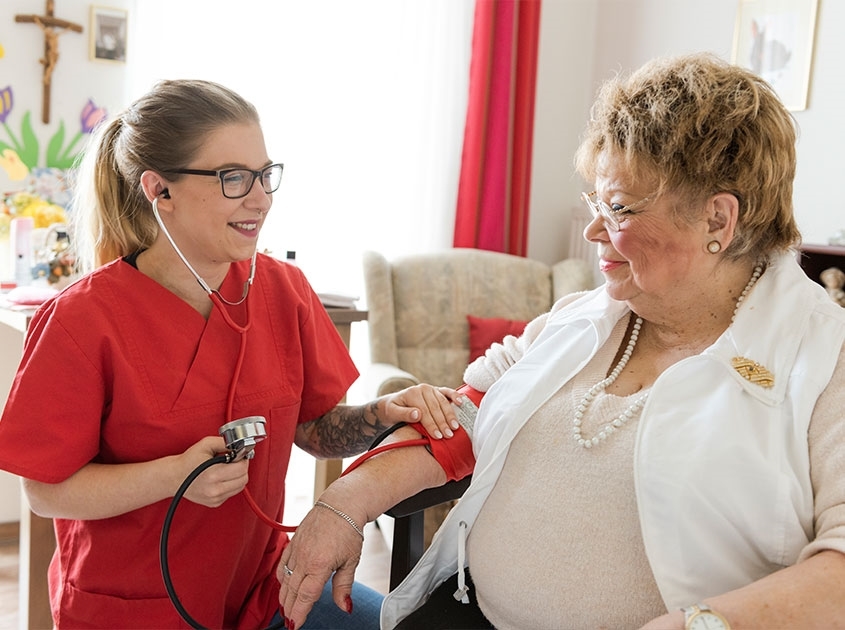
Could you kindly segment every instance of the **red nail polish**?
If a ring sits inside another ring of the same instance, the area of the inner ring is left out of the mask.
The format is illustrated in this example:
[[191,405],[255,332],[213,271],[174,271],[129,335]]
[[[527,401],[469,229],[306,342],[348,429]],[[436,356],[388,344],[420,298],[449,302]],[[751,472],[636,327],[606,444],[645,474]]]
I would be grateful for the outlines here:
[[346,612],[351,615],[353,611],[353,602],[351,596],[352,595],[346,595]]
[[287,629],[288,630],[295,630],[295,624],[293,620],[291,619],[287,619],[285,624]]

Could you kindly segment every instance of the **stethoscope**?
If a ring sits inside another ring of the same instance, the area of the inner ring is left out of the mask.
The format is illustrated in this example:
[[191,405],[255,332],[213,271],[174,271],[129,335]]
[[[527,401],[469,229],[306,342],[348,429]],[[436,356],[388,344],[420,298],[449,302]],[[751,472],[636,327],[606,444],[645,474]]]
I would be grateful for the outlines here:
[[[164,583],[172,603],[184,620],[193,628],[201,629],[205,627],[191,617],[178,598],[170,574],[168,558],[168,545],[170,528],[177,506],[190,485],[207,468],[220,463],[228,463],[254,457],[254,446],[266,437],[265,419],[257,415],[236,420],[232,419],[235,393],[246,352],[247,333],[252,323],[249,306],[249,297],[256,271],[257,249],[252,254],[249,277],[245,283],[242,298],[236,302],[227,301],[218,291],[211,288],[189,262],[174,240],[161,217],[157,206],[159,197],[152,199],[152,209],[156,222],[176,253],[219,311],[227,325],[238,334],[240,339],[239,350],[227,392],[226,415],[227,422],[218,430],[226,442],[227,452],[208,459],[190,473],[175,494],[165,517],[160,542],[160,562]],[[256,503],[246,486],[241,493],[260,520],[279,531],[292,532],[296,530],[296,526],[284,526],[265,514]],[[244,304],[246,319],[245,324],[238,324],[229,313],[225,305],[236,306]],[[280,625],[271,626],[268,630],[284,627],[284,618]],[[167,194],[166,188],[162,194]]]
[[[176,253],[219,311],[227,325],[240,336],[240,342],[238,356],[228,390],[226,413],[227,422],[232,422],[232,416],[235,391],[246,351],[246,334],[252,325],[249,300],[250,289],[254,281],[257,259],[257,247],[254,251],[251,258],[250,271],[248,278],[245,283],[241,299],[236,302],[231,302],[222,297],[219,292],[211,288],[190,263],[176,243],[161,217],[157,206],[159,197],[155,197],[152,202],[152,209],[156,222]],[[245,324],[239,324],[233,319],[225,305],[236,306],[244,304],[246,319]],[[162,194],[167,194],[166,188]]]
[[[162,219],[157,206],[159,197],[155,197],[152,201],[152,211],[159,227],[180,259],[212,301],[219,309],[226,323],[235,331],[244,334],[251,325],[247,300],[255,275],[257,259],[257,246],[251,257],[250,272],[248,278],[244,285],[243,293],[241,299],[236,302],[231,302],[227,300],[217,291],[211,288],[190,263],[176,243]],[[224,305],[237,306],[246,302],[247,311],[247,322],[243,325],[237,324],[232,318]],[[169,194],[166,188],[161,194],[169,198]]]
[[[250,273],[240,301],[230,302],[209,286],[196,271],[178,247],[160,216],[157,206],[158,196],[152,200],[152,210],[158,225],[179,257],[218,309],[229,327],[240,335],[240,348],[227,393],[226,422],[218,431],[226,442],[227,452],[208,459],[191,472],[174,495],[164,520],[160,542],[160,562],[164,583],[171,601],[180,615],[192,628],[201,629],[206,628],[191,617],[180,601],[173,585],[169,570],[168,553],[169,532],[177,506],[190,485],[204,470],[217,464],[253,458],[255,445],[266,437],[265,418],[258,416],[252,416],[232,421],[234,397],[246,350],[246,334],[252,324],[249,309],[249,296],[255,273],[257,250],[252,255]],[[403,446],[428,445],[428,439],[417,439],[383,445],[379,443],[405,423],[398,423],[380,435],[370,447],[369,451],[347,467],[343,474],[347,474],[371,457],[383,451]],[[246,487],[241,491],[245,499],[259,519],[274,529],[284,532],[296,532],[296,526],[285,526],[266,515],[257,504]],[[241,325],[234,321],[225,306],[237,306],[243,303],[246,311],[246,323]],[[276,630],[285,626],[284,617],[280,623],[269,627],[265,630]]]

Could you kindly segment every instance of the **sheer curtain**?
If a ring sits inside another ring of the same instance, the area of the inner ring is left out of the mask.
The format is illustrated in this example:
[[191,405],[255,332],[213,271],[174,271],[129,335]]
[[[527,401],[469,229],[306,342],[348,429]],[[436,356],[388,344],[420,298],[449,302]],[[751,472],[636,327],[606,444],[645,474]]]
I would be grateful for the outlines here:
[[201,0],[146,0],[136,2],[128,72],[131,99],[147,90],[157,78],[211,78],[235,89],[258,106],[271,159],[286,163],[284,178],[261,237],[260,246],[283,258],[286,250],[296,250],[297,261],[318,291],[363,295],[360,254],[370,248],[391,256],[451,247],[466,102],[474,0],[242,0],[224,5]]

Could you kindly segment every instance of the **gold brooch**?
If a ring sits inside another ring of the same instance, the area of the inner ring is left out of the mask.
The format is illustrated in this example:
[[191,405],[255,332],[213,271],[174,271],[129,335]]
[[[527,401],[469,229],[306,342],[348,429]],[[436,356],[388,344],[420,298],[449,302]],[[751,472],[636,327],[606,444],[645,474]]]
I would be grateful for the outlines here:
[[767,368],[756,362],[743,357],[733,357],[732,364],[735,370],[745,379],[764,388],[771,388],[774,384],[774,376]]

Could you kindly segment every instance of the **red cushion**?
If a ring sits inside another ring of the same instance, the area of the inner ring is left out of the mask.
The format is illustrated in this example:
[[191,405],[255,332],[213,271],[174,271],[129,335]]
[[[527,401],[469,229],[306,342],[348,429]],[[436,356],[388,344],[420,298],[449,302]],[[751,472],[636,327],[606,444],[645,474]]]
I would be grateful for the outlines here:
[[483,354],[494,343],[501,342],[506,335],[520,336],[528,322],[527,321],[511,320],[503,318],[483,318],[467,315],[469,326],[470,363]]

